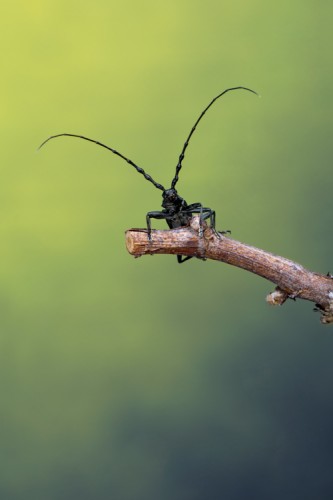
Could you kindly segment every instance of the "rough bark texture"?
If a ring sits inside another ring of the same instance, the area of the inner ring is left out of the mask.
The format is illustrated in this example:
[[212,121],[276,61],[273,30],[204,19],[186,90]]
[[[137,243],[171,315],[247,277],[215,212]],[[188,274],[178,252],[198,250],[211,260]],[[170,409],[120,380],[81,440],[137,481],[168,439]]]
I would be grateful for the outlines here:
[[333,323],[333,275],[326,276],[312,272],[295,262],[254,247],[247,245],[221,234],[217,236],[205,223],[203,237],[199,237],[199,219],[196,215],[192,220],[190,226],[172,230],[153,230],[150,242],[147,237],[147,231],[143,229],[131,229],[126,232],[126,246],[130,254],[136,257],[149,254],[171,254],[216,260],[239,267],[256,274],[276,284],[277,288],[265,298],[270,305],[282,305],[288,298],[293,299],[297,298],[311,301],[315,303],[317,308],[321,313],[321,323],[326,324]]

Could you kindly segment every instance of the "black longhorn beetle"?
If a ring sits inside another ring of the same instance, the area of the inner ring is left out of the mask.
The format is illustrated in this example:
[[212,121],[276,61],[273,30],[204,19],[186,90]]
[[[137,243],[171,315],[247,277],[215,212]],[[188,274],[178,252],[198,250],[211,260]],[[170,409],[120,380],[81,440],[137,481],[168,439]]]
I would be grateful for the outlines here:
[[[132,166],[158,189],[162,190],[162,203],[163,211],[149,211],[146,216],[148,239],[151,240],[151,219],[165,219],[168,225],[172,229],[187,225],[192,217],[192,214],[200,214],[200,222],[206,219],[210,219],[210,228],[217,234],[215,228],[215,211],[207,207],[203,207],[201,203],[193,203],[189,205],[178,193],[175,187],[178,181],[183,159],[190,140],[198,124],[204,115],[216,100],[225,94],[230,91],[242,89],[258,95],[257,92],[245,87],[239,86],[238,87],[228,88],[216,96],[201,113],[192,128],[185,142],[179,157],[174,177],[171,183],[171,187],[167,189],[162,185],[158,183],[140,167],[131,160],[112,148],[100,142],[81,135],[67,133],[63,133],[51,136],[44,141],[39,147],[39,149],[50,140],[57,137],[66,136],[80,138],[89,141],[109,150],[123,159]],[[184,262],[192,258],[191,256],[185,256],[177,255],[178,264]],[[198,233],[202,237],[202,227]]]

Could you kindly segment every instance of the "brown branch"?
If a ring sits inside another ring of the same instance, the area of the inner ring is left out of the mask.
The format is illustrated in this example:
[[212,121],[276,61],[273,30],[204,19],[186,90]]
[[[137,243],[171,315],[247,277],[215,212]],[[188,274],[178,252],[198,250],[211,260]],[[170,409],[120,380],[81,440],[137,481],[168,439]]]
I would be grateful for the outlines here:
[[172,230],[152,230],[152,240],[147,239],[147,230],[139,229],[131,229],[126,232],[126,246],[130,254],[136,257],[149,254],[170,254],[217,260],[246,270],[256,274],[276,284],[277,288],[265,298],[270,305],[282,305],[288,298],[293,299],[297,298],[311,301],[316,304],[316,309],[321,312],[321,323],[326,324],[333,323],[333,275],[326,276],[309,271],[299,264],[290,260],[242,243],[220,234],[219,238],[204,222],[204,232],[203,237],[199,237],[199,216],[192,217],[190,226]]

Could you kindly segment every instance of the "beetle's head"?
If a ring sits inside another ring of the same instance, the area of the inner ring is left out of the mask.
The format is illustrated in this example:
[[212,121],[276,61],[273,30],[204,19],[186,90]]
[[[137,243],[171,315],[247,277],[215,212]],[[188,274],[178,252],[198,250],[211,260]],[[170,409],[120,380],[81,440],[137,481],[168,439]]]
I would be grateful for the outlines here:
[[179,196],[176,190],[177,189],[171,188],[169,189],[164,190],[162,195],[163,197],[163,201],[167,201],[171,203],[172,203],[176,202],[179,198]]
[[167,209],[176,209],[182,206],[182,205],[184,201],[179,195],[175,188],[171,188],[163,191],[163,201],[162,206]]

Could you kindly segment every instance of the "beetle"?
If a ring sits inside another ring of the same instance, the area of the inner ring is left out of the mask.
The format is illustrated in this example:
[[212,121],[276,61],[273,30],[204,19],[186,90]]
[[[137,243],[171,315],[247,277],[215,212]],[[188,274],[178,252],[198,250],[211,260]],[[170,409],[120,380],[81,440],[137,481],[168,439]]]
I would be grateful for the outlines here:
[[[219,236],[215,228],[216,219],[214,210],[203,206],[200,202],[189,204],[180,196],[175,188],[179,178],[179,173],[182,167],[182,163],[190,140],[197,126],[202,118],[215,101],[228,92],[236,90],[244,90],[252,93],[258,95],[255,91],[243,86],[239,86],[226,89],[211,100],[204,110],[203,110],[194,124],[184,144],[177,163],[174,177],[171,182],[171,187],[167,189],[162,185],[154,180],[150,175],[128,158],[116,150],[98,141],[82,135],[67,133],[63,133],[50,136],[39,146],[39,149],[52,139],[65,136],[79,138],[91,142],[108,150],[120,157],[132,166],[158,189],[162,191],[162,211],[151,211],[147,213],[146,218],[148,239],[151,240],[151,219],[165,219],[170,229],[177,228],[188,225],[191,219],[193,214],[200,214],[200,224],[203,220],[210,219],[210,228]],[[192,258],[191,256],[185,256],[177,255],[177,259],[178,263],[182,263]],[[202,228],[200,225],[199,235],[202,236]]]

